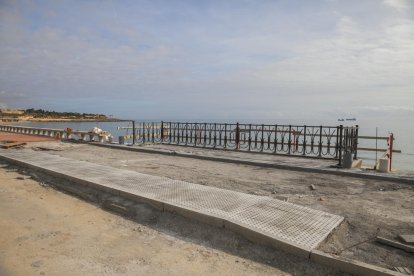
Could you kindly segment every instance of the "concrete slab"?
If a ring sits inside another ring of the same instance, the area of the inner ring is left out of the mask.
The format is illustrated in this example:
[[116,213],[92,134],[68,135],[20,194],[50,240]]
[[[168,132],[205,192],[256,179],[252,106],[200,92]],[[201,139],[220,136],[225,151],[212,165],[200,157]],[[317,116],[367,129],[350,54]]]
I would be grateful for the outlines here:
[[403,234],[399,235],[400,238],[403,242],[407,244],[414,245],[414,236],[412,233],[411,235],[407,234]]
[[66,158],[50,154],[25,150],[16,151],[0,150],[0,157],[11,162],[45,171],[100,190],[119,196],[125,196],[138,202],[148,203],[166,211],[176,212],[183,216],[217,226],[224,226],[254,241],[261,242],[301,256],[309,256],[310,251],[318,246],[329,234],[336,227],[343,221],[343,217],[301,206],[291,203],[267,197],[248,194],[191,183],[124,170]]

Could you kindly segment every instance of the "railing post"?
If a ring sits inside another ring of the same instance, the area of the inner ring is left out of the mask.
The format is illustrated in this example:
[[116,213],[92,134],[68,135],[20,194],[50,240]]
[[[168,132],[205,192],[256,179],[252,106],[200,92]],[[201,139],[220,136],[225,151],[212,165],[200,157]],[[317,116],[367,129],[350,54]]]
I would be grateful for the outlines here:
[[236,126],[236,134],[235,139],[236,145],[236,149],[239,149],[240,143],[240,131],[239,124],[237,121]]
[[319,157],[323,156],[322,155],[322,126],[320,126],[320,130],[319,133],[320,131],[319,138]]
[[164,130],[163,121],[161,121],[161,135],[160,133],[161,139],[161,143],[163,143],[164,139]]
[[339,144],[338,142],[339,159],[338,166],[342,167],[342,147],[343,131],[343,125],[340,125],[339,130]]
[[136,121],[132,121],[133,131],[133,139],[132,143],[134,146],[136,138],[136,137],[135,122]]
[[[206,147],[207,143],[207,123],[204,123],[204,147]],[[210,131],[209,134],[210,136]],[[210,141],[209,142],[210,144]]]
[[306,155],[306,133],[307,129],[306,131],[307,126],[305,124],[304,128],[304,132],[303,143],[303,155]]
[[262,124],[261,135],[261,152],[263,152],[264,146],[264,124]]
[[[171,144],[172,142],[172,133],[171,122],[169,122],[168,134],[169,138],[168,143]],[[174,133],[175,135],[175,131],[174,129]]]
[[272,153],[276,153],[277,151],[277,139],[278,127],[276,123],[275,127],[274,142],[274,152]]
[[291,125],[289,125],[289,134],[288,138],[289,136],[288,145],[288,153],[290,156],[291,152]]
[[177,130],[178,128],[177,135],[177,144],[180,144],[180,124],[178,121],[177,126]]
[[389,165],[389,170],[391,173],[392,169],[392,160],[393,146],[394,136],[393,138],[393,133],[390,133],[389,140],[389,162],[390,160]]
[[152,139],[152,143],[156,142],[155,141],[155,130],[156,132],[155,128],[155,124],[153,121],[151,124]]
[[356,125],[355,133],[354,142],[354,160],[358,159],[357,158],[358,144],[358,139],[359,125]]
[[228,147],[227,146],[227,123],[225,123],[224,136],[224,148]]
[[216,123],[214,123],[214,148],[216,148],[216,141],[217,143],[216,136]]
[[250,152],[251,148],[251,124],[249,124],[249,134],[248,145],[249,143],[248,149]]

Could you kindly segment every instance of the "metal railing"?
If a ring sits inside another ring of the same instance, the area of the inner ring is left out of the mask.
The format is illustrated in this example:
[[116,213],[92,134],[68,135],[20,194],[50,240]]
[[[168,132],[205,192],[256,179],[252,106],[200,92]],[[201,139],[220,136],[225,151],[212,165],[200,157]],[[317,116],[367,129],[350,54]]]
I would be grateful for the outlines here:
[[357,159],[358,130],[358,126],[349,127],[339,126],[274,125],[256,124],[222,123],[196,123],[166,122],[133,122],[132,133],[129,138],[132,138],[133,143],[157,143],[219,149],[248,151],[311,157],[338,159],[341,166],[343,152],[352,153],[354,158]]

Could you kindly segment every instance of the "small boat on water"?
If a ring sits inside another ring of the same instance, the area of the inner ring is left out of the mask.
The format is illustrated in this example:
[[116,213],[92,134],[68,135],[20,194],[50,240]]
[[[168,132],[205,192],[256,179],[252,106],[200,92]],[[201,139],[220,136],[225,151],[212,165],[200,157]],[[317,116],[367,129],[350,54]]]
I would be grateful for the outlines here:
[[341,122],[345,120],[343,119],[338,119],[338,121],[342,121]]
[[354,118],[347,118],[346,121],[355,121],[358,119]]

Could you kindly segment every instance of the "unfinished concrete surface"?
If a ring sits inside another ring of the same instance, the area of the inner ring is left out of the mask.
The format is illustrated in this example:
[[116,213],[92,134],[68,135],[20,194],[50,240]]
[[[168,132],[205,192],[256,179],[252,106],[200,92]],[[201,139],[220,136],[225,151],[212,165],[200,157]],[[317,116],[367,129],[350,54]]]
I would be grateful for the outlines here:
[[151,202],[163,204],[163,209],[181,214],[190,218],[219,226],[225,226],[245,236],[254,241],[262,241],[289,252],[307,257],[312,249],[316,248],[343,219],[343,217],[267,197],[252,195],[165,178],[128,171],[43,153],[36,153],[29,151],[0,151],[0,155],[8,159],[48,171],[53,174],[68,176],[71,180],[80,181],[101,190],[133,199],[140,202]]

